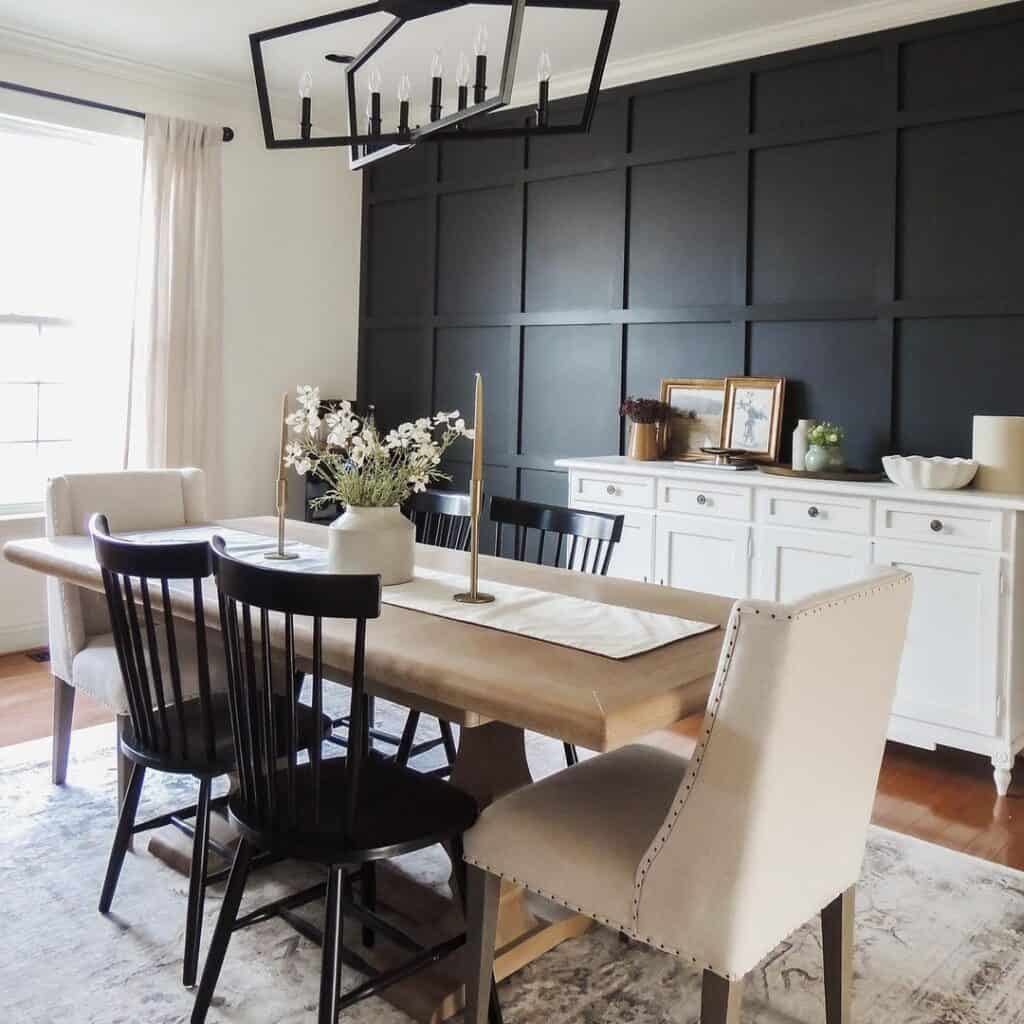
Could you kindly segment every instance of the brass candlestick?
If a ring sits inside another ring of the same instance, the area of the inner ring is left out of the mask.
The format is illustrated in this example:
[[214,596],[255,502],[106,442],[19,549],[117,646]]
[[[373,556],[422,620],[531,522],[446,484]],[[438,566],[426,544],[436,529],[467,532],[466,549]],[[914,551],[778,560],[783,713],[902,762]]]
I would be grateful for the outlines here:
[[479,523],[482,499],[482,481],[474,480],[470,484],[471,522],[470,569],[470,591],[456,594],[453,599],[459,603],[472,604],[484,604],[493,602],[496,598],[490,594],[480,592],[478,588],[479,548]]
[[271,560],[291,560],[299,557],[297,553],[284,551],[285,537],[285,515],[287,504],[287,482],[285,458],[288,431],[287,420],[288,392],[283,395],[282,403],[281,426],[281,438],[276,489],[277,498],[278,530],[278,542],[276,551],[266,553],[264,557]]
[[472,604],[492,603],[495,599],[493,595],[480,592],[478,588],[479,546],[479,525],[482,501],[483,453],[483,389],[482,376],[477,372],[476,381],[472,469],[470,487],[471,526],[470,567],[470,592],[456,594],[453,599],[459,603]]

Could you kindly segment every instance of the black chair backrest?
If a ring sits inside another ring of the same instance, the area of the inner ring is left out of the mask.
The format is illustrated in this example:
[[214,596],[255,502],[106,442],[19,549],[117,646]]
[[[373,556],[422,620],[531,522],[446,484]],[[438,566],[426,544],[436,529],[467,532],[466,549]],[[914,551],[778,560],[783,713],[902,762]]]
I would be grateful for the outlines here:
[[471,536],[471,500],[468,494],[435,490],[427,490],[411,496],[406,505],[406,513],[415,525],[417,542],[457,550],[468,550]]
[[[544,564],[545,543],[549,534],[555,535],[553,565],[563,565],[567,568],[593,574],[606,575],[614,547],[622,537],[624,516],[593,512],[504,498],[495,496],[490,502],[490,517],[496,528],[494,554],[524,562],[527,558],[529,530],[539,531],[539,539],[533,557],[537,564]],[[511,527],[511,550],[504,543],[505,527]]]
[[[206,541],[156,544],[132,542],[111,537],[106,515],[95,514],[89,524],[97,560],[101,568],[117,655],[126,691],[134,738],[147,754],[214,761],[216,728],[211,691],[202,589],[202,580],[212,572],[209,545]],[[191,580],[195,629],[196,667],[200,716],[200,733],[189,736],[186,730],[179,645],[171,609],[170,580]],[[162,612],[155,615],[150,586],[159,583]],[[190,741],[198,743],[198,749],[189,749]],[[181,749],[171,749],[175,739]],[[164,678],[164,666],[170,678]]]
[[[312,705],[318,723],[323,717],[323,672],[322,627],[324,619],[355,619],[354,655],[351,676],[351,737],[359,738],[348,747],[345,823],[349,832],[353,829],[362,763],[368,754],[367,704],[364,685],[366,619],[379,617],[381,605],[381,579],[379,575],[334,575],[277,570],[241,561],[228,555],[222,538],[212,538],[213,567],[219,591],[221,621],[227,659],[230,707],[241,796],[249,825],[271,831],[294,826],[299,793],[297,779],[299,744],[295,700],[290,697],[296,672],[295,645],[295,616],[312,618]],[[308,744],[312,791],[301,795],[318,811],[321,805],[321,743]],[[283,613],[284,650],[274,673],[270,612]],[[284,720],[278,718],[276,695],[286,695]],[[253,612],[259,616],[255,627]]]

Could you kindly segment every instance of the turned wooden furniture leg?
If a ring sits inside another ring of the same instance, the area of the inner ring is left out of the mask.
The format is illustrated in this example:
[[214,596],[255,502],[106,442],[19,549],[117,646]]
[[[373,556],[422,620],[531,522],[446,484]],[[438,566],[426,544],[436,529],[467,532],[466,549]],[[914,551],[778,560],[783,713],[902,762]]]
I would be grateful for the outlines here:
[[1008,793],[1012,780],[1012,773],[1015,757],[1007,752],[1000,752],[991,757],[994,773],[994,779],[998,797],[1005,797]]
[[63,785],[66,778],[75,696],[75,689],[54,674],[53,679],[54,692],[53,697],[52,775],[52,782],[56,785]]
[[470,864],[466,864],[467,891],[466,895],[467,915],[466,929],[467,935],[465,959],[466,969],[466,1009],[463,1024],[487,1024],[492,997],[494,956],[501,883],[500,878]]
[[852,1024],[851,1006],[853,970],[855,887],[851,887],[821,911],[826,1016],[826,1024]]
[[740,1024],[740,1014],[742,998],[742,981],[730,981],[709,970],[703,971],[700,1024]]

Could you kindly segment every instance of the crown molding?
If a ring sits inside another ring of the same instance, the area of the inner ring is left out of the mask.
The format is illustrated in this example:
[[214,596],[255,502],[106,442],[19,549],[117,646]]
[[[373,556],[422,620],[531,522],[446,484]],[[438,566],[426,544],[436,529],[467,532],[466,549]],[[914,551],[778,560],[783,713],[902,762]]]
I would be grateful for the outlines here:
[[[1013,0],[873,0],[867,3],[714,38],[633,58],[608,62],[602,87],[610,88],[736,62],[949,16],[1003,5]],[[589,85],[590,69],[554,77],[553,82],[559,94],[564,96],[585,93]],[[533,82],[521,84],[514,92],[512,106],[525,106],[537,102]]]
[[0,24],[0,52],[49,62],[108,77],[117,78],[159,90],[180,93],[233,108],[251,108],[253,92],[249,85],[221,77],[179,70],[137,61],[115,54],[61,41],[54,38],[6,26]]
[[[744,60],[971,11],[1003,5],[1012,0],[873,0],[838,10],[748,30],[636,57],[609,62],[604,77],[605,89]],[[250,83],[144,63],[118,55],[62,41],[0,24],[0,52],[47,61],[101,75],[126,80],[160,90],[182,93],[230,108],[252,111],[254,94]],[[564,96],[587,92],[590,69],[554,77],[557,92]],[[511,106],[526,106],[536,102],[533,81],[520,84],[514,91]]]

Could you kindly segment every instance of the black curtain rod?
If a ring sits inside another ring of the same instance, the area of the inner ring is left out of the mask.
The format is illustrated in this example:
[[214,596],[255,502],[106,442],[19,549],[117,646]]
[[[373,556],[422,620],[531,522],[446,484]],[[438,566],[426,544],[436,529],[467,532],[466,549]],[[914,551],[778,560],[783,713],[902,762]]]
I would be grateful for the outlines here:
[[[142,119],[146,116],[144,112],[130,109],[50,91],[44,90],[7,81],[0,81],[0,88],[90,108]],[[223,131],[223,142],[231,142],[234,137],[234,129],[224,126]]]

